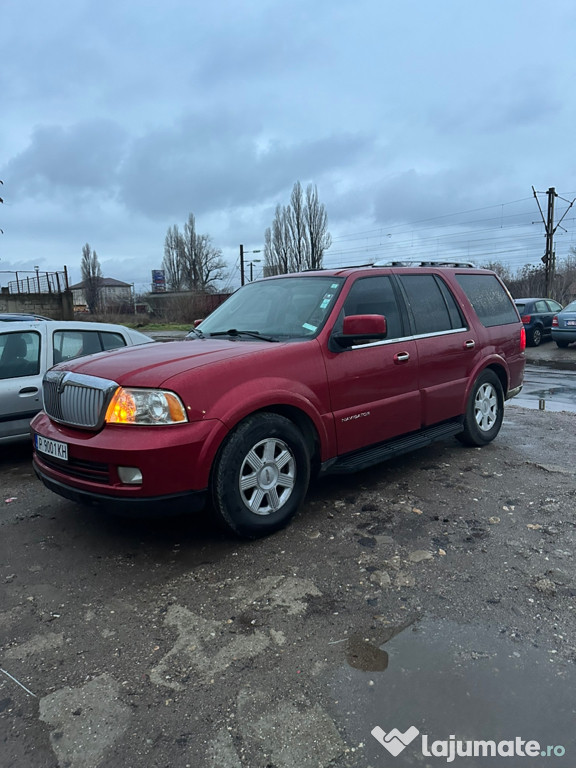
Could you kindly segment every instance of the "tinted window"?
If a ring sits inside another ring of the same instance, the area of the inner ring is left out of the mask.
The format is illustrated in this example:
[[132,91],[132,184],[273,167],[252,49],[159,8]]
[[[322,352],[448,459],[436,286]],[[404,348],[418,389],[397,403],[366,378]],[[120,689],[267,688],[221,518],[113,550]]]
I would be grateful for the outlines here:
[[456,279],[465,292],[482,324],[486,327],[509,324],[518,322],[515,306],[504,288],[495,275],[457,274]]
[[344,315],[377,314],[385,316],[387,323],[387,338],[397,338],[405,335],[402,320],[390,278],[386,276],[360,278],[352,285],[344,306]]
[[442,281],[430,274],[421,275],[402,275],[399,279],[406,293],[412,312],[416,334],[425,334],[453,330],[464,326],[459,310],[452,295]]
[[33,332],[0,333],[0,379],[6,379],[34,375],[38,375],[40,368],[40,336]]

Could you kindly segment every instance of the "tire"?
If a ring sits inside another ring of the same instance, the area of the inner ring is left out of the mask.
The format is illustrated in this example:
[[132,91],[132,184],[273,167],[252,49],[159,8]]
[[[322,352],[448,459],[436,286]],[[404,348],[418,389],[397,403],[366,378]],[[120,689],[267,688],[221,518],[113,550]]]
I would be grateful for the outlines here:
[[310,477],[310,458],[305,439],[299,429],[288,419],[277,414],[264,412],[252,415],[236,427],[223,444],[215,464],[212,479],[212,497],[214,510],[221,524],[242,538],[255,538],[273,533],[287,525],[296,513],[306,494]]
[[536,326],[531,330],[529,337],[528,342],[530,346],[538,346],[541,344],[543,335],[540,327]]
[[564,340],[557,340],[556,343],[558,348],[567,348],[569,344],[569,342]]
[[497,375],[492,371],[486,370],[476,379],[468,401],[464,421],[464,431],[456,436],[463,444],[471,446],[482,446],[487,444],[495,438],[500,430],[503,418],[504,406],[504,397],[501,383]]

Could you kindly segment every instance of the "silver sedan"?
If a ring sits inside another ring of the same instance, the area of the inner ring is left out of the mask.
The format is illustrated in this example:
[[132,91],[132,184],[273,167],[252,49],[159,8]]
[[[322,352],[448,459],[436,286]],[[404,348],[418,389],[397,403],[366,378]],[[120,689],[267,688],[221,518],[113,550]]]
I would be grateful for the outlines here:
[[103,323],[74,321],[32,320],[25,322],[7,322],[0,327],[0,444],[30,439],[29,424],[34,415],[42,409],[42,380],[46,371],[57,363],[78,357],[126,346],[153,342],[151,338],[139,332],[120,325]]

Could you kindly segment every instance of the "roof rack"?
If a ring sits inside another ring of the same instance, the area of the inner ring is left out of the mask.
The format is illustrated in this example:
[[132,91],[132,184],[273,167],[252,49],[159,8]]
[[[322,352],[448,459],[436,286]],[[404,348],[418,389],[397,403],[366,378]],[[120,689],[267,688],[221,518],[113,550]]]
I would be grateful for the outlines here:
[[477,268],[475,264],[470,262],[458,261],[422,261],[418,262],[414,261],[390,261],[390,262],[374,264],[375,267],[438,267],[461,268]]

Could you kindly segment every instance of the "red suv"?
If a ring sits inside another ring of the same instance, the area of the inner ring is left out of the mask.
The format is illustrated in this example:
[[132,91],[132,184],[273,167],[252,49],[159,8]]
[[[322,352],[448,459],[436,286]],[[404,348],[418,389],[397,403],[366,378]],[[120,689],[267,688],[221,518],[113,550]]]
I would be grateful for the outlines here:
[[504,401],[520,392],[524,367],[525,331],[510,295],[494,272],[454,264],[355,268],[285,275],[252,282],[237,291],[183,340],[107,352],[53,367],[44,377],[44,411],[32,421],[35,471],[47,487],[65,497],[112,507],[132,502],[164,513],[176,501],[195,511],[209,500],[220,519],[239,536],[254,537],[278,530],[290,520],[304,499],[312,472],[351,472],[452,435],[469,445],[482,446],[495,438],[502,424]]

